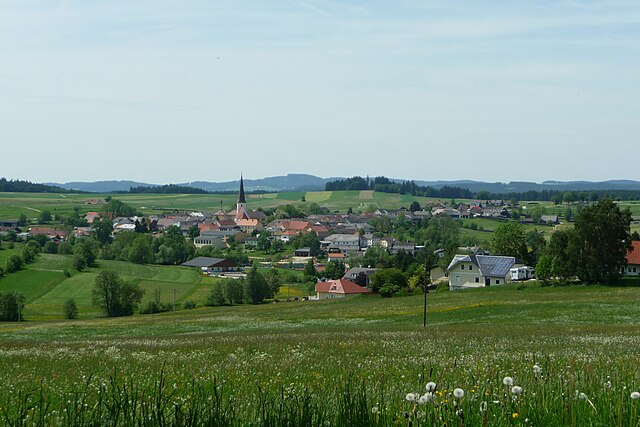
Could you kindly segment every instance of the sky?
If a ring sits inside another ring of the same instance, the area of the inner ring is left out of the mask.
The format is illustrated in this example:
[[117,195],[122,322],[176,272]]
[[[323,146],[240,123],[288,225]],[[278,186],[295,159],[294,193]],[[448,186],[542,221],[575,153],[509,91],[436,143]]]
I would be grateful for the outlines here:
[[640,179],[640,169],[633,166],[640,146],[640,1],[524,1],[336,0],[182,1],[74,1],[0,0],[0,176],[37,182],[133,180],[156,184],[237,179],[241,173],[251,179],[302,172],[323,177],[366,175],[422,180],[452,180],[515,181]]

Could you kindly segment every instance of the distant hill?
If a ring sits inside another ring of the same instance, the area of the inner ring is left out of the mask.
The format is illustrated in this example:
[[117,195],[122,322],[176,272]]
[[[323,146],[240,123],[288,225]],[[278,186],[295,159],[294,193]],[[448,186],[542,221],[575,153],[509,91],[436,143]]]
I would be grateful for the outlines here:
[[3,177],[0,180],[0,192],[21,192],[44,193],[56,193],[65,192],[67,191],[59,186],[35,183],[29,181],[19,180],[8,180]]
[[[612,180],[600,182],[578,181],[546,181],[541,183],[514,181],[506,183],[498,182],[486,182],[469,180],[433,181],[416,181],[416,185],[440,188],[447,186],[465,188],[473,192],[485,191],[498,194],[503,193],[550,190],[561,191],[618,190],[625,190],[640,191],[640,182],[631,180]],[[272,192],[293,191],[323,191],[327,182],[345,178],[336,177],[324,178],[306,174],[290,174],[283,176],[277,176],[258,179],[244,179],[245,190],[249,192],[258,191]],[[160,185],[125,180],[113,181],[54,183],[45,183],[45,185],[55,186],[70,190],[75,190],[100,193],[115,192],[127,192],[132,187],[159,187]],[[239,179],[234,181],[218,182],[198,181],[178,183],[174,185],[197,188],[209,192],[230,192],[237,191],[239,187]],[[399,182],[406,180],[393,177],[392,181]]]

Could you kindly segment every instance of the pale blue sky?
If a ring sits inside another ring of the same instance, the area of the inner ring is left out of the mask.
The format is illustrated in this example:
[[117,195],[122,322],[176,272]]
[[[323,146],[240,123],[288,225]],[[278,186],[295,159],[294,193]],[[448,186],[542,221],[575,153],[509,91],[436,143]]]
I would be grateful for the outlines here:
[[423,180],[472,179],[491,181],[640,179],[633,161],[640,148],[640,1],[337,1],[74,1],[0,0],[0,146],[3,158],[0,176],[38,181],[129,179],[155,183],[235,180],[242,171],[249,179],[297,172],[323,176],[382,175]]

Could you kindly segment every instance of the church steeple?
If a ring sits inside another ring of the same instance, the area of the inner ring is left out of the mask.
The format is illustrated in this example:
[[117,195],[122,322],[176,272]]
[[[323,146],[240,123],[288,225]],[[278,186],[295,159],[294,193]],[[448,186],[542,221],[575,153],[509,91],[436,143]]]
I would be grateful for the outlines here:
[[241,174],[240,187],[238,201],[236,207],[236,211],[235,218],[236,222],[243,219],[249,219],[245,209],[245,202],[246,204],[244,189],[243,178]]
[[241,174],[240,184],[240,188],[239,193],[238,203],[246,203],[244,191],[243,178]]

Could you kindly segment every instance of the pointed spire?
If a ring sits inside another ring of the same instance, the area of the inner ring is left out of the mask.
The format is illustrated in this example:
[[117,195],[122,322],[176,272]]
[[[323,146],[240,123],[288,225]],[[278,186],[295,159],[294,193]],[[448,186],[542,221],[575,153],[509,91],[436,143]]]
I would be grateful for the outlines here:
[[240,185],[239,196],[238,203],[246,203],[244,191],[243,178],[241,174]]

